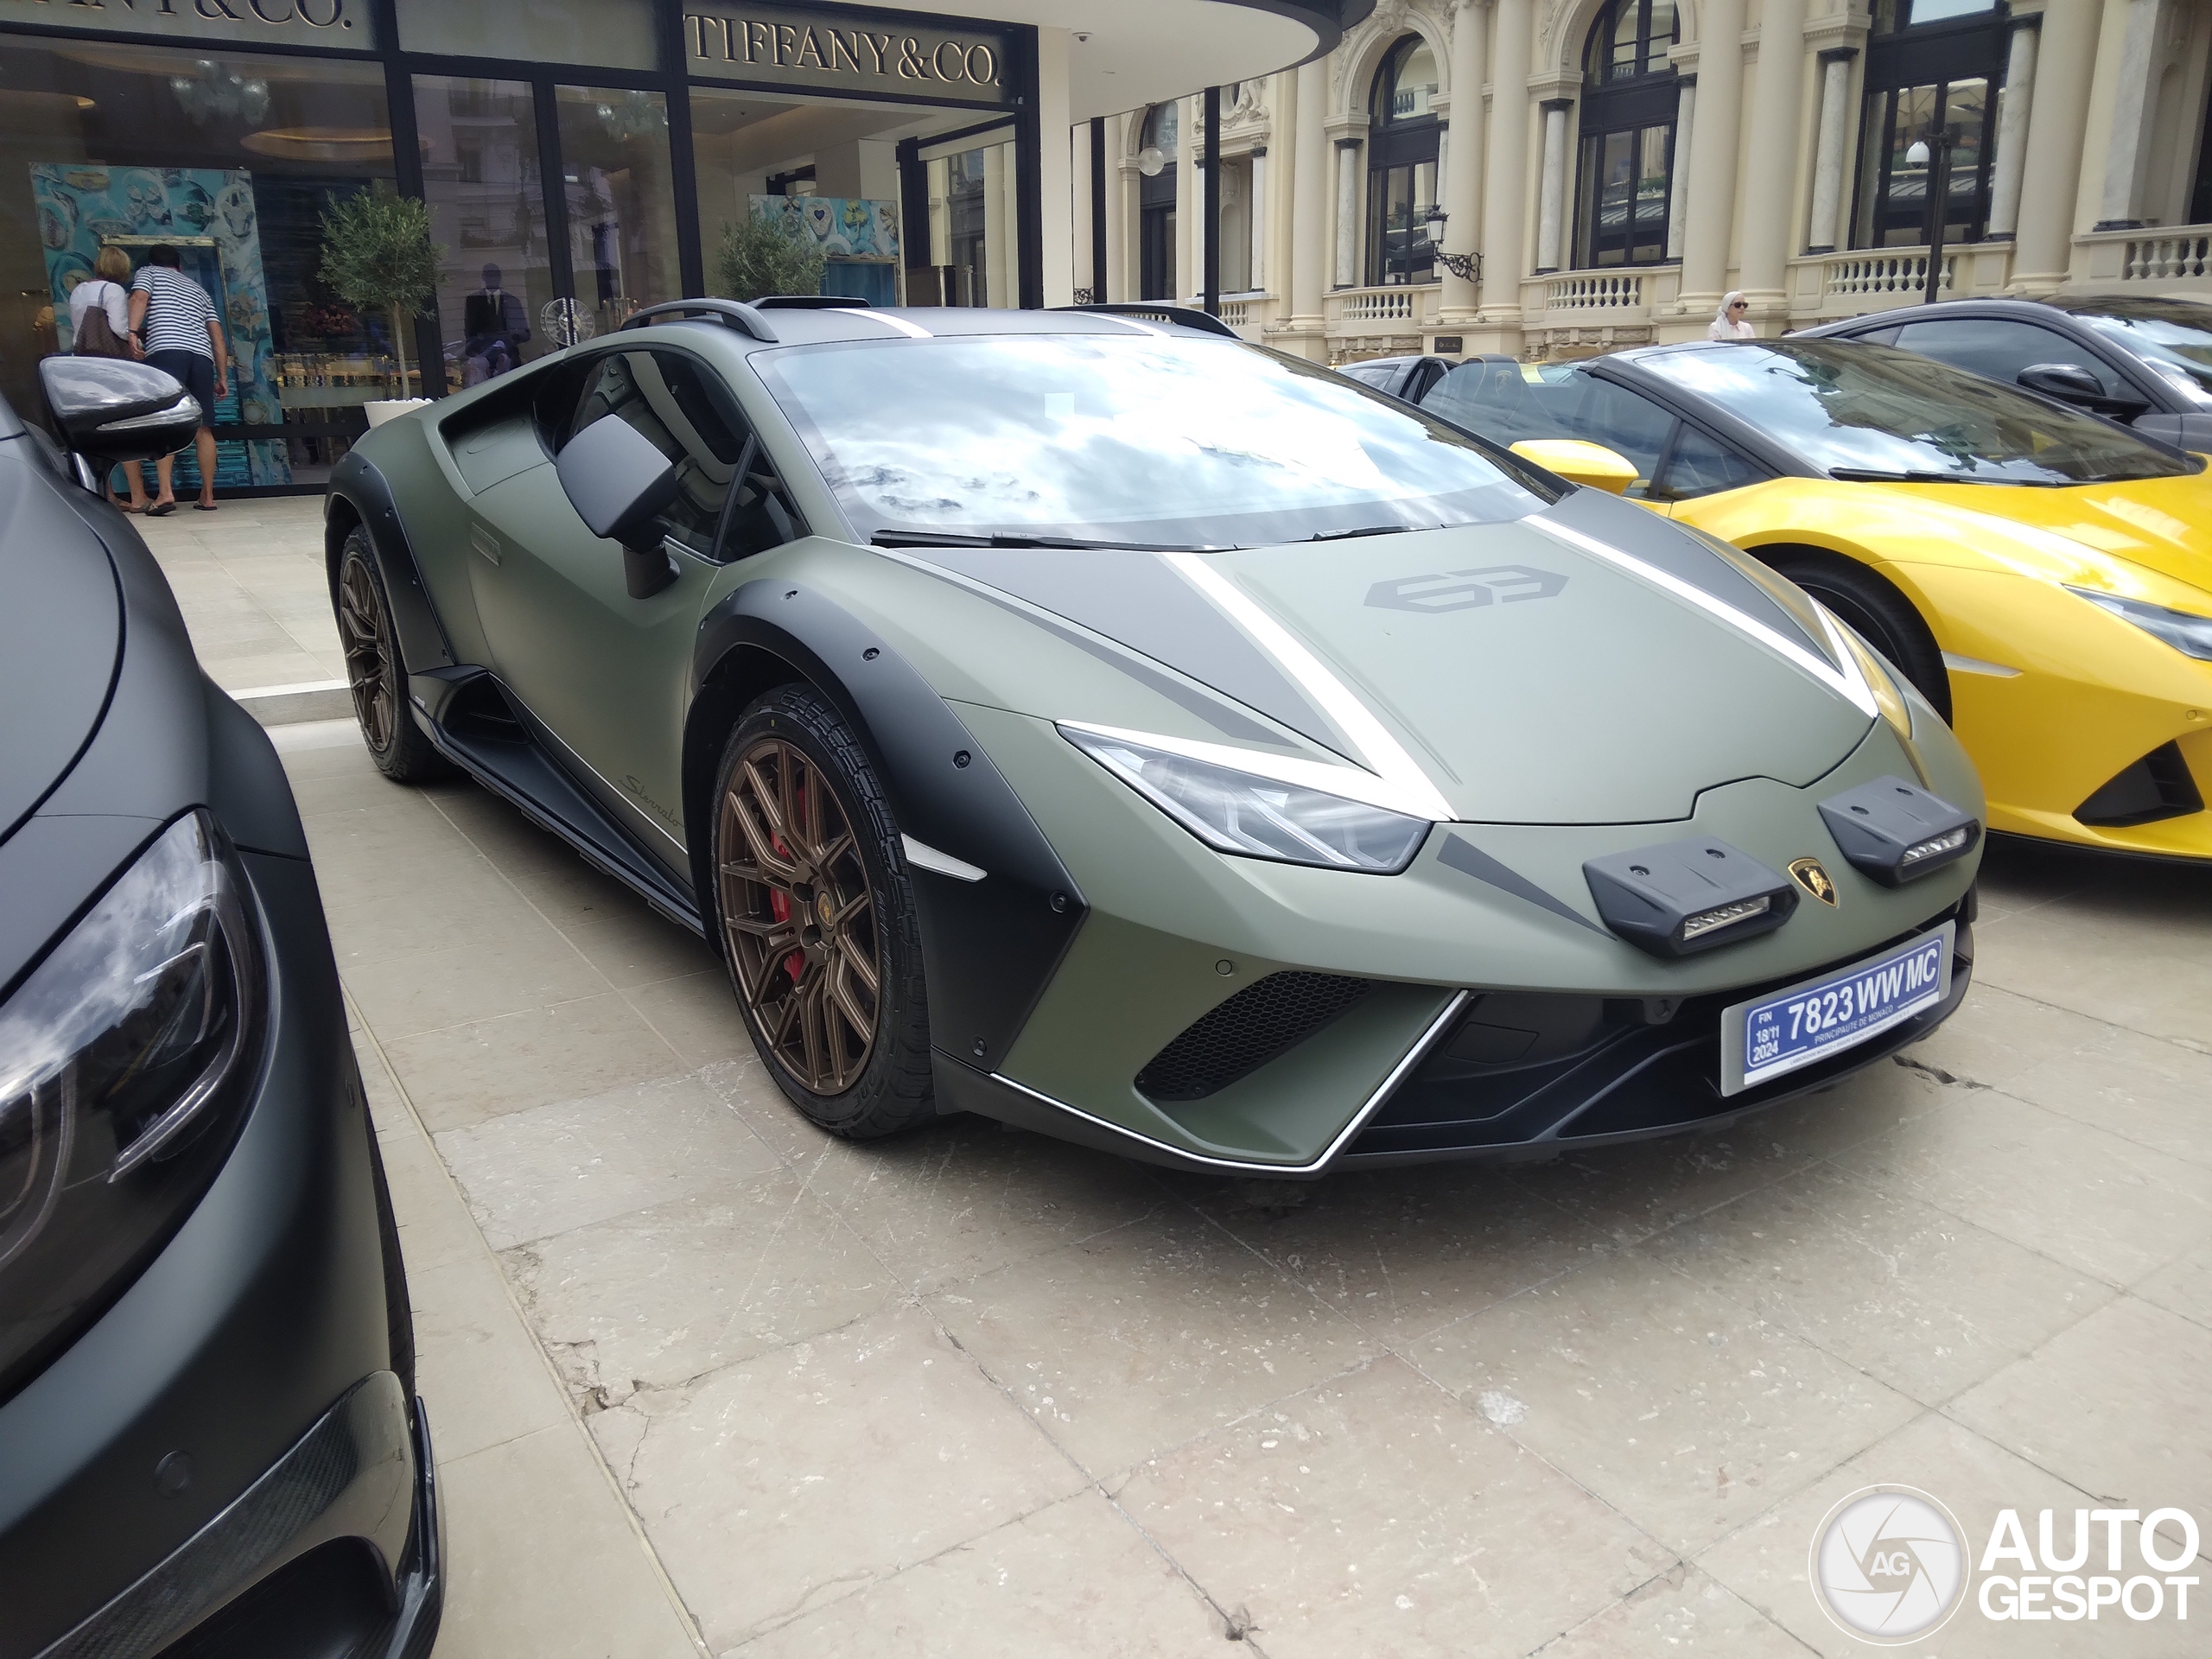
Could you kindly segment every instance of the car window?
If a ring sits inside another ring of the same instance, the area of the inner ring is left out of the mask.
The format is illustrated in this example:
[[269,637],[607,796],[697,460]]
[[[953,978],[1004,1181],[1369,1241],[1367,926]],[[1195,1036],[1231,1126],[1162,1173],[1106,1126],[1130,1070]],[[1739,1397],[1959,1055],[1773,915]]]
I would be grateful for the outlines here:
[[2016,320],[1953,317],[1904,324],[1896,332],[1895,346],[2007,384],[2016,384],[2019,373],[2031,366],[2065,364],[2079,367],[2094,378],[2106,396],[2124,396],[2127,389],[2097,356],[2054,329]]
[[749,460],[747,452],[759,450],[728,397],[700,364],[678,352],[639,350],[609,353],[600,359],[588,382],[567,438],[570,439],[594,421],[612,416],[629,423],[677,466],[677,496],[655,522],[661,532],[704,557],[713,555],[719,527],[741,464],[767,474],[766,461]]
[[1763,467],[1685,422],[1678,424],[1663,470],[1649,493],[1654,499],[1675,502],[1741,487],[1760,480],[1770,475]]
[[1355,531],[1509,521],[1537,511],[1548,499],[1539,479],[1451,428],[1323,366],[1233,340],[1117,332],[842,341],[754,353],[752,358],[861,537],[1077,540],[1182,547],[1268,545]]
[[1396,378],[1402,365],[1394,361],[1344,365],[1338,372],[1360,383],[1377,389],[1387,390]]
[[2212,307],[2184,301],[2154,299],[2106,300],[2075,302],[2067,308],[2084,323],[2123,346],[2199,404],[2212,404]]
[[1624,493],[1638,497],[1647,493],[1675,417],[1636,392],[1577,368],[1565,374],[1531,379],[1516,364],[1501,361],[1464,364],[1446,375],[1422,401],[1423,407],[1505,446],[1529,440],[1580,439],[1611,448],[1636,467],[1638,479]]
[[1720,408],[1832,475],[1904,480],[2048,485],[2192,474],[2202,466],[2106,422],[1898,349],[1857,342],[1787,339],[1641,351],[1637,366]]

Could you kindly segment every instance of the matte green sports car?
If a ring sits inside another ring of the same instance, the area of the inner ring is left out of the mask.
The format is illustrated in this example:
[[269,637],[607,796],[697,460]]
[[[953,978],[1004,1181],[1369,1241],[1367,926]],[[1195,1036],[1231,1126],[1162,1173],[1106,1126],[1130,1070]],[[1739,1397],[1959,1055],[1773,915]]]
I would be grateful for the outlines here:
[[623,329],[380,427],[336,469],[327,505],[329,575],[361,724],[379,766],[401,782],[461,767],[716,947],[758,1049],[789,1099],[828,1131],[868,1137],[965,1109],[1185,1168],[1281,1175],[1457,1154],[1529,1154],[1713,1122],[1831,1081],[1923,1035],[1956,1007],[1969,979],[1981,791],[1945,724],[1833,616],[1728,546],[1548,472],[1317,366],[1239,342],[1204,315],[1145,307],[1019,313],[774,302],[652,307]]

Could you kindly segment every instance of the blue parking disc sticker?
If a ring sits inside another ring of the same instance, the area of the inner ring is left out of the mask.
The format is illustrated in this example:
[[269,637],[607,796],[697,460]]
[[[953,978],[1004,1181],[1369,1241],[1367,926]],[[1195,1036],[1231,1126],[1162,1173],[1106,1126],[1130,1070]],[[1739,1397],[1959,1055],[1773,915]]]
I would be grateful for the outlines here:
[[1955,925],[1948,922],[1938,929],[1840,971],[1827,973],[1753,1002],[1736,1005],[1723,1012],[1723,1094],[1732,1095],[1861,1043],[1946,998],[1949,988]]

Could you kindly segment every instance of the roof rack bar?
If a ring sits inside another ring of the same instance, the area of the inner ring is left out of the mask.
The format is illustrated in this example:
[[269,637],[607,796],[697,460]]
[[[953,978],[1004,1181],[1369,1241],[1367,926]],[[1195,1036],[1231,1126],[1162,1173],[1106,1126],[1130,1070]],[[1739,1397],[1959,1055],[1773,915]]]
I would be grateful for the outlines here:
[[763,310],[779,308],[799,309],[825,309],[869,308],[870,302],[860,296],[842,295],[779,295],[762,296],[752,302],[756,308]]
[[1122,302],[1080,304],[1051,308],[1054,311],[1100,313],[1151,318],[1231,339],[1243,339],[1228,325],[1216,315],[1197,308],[1159,302]]
[[682,320],[688,317],[718,321],[764,343],[779,343],[779,337],[770,322],[753,306],[738,302],[710,298],[694,298],[654,304],[638,310],[622,323],[621,329],[649,326],[651,320]]

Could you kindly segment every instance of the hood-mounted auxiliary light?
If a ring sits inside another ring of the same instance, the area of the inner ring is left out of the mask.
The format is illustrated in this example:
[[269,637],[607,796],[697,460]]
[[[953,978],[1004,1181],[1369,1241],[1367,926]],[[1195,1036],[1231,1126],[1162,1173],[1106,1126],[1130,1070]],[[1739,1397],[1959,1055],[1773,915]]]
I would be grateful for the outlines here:
[[1622,938],[1656,957],[1684,957],[1774,931],[1789,918],[1798,901],[1797,888],[1789,879],[1718,838],[1697,837],[1600,857],[1584,863],[1585,877],[1603,919]]
[[1853,866],[1879,884],[1894,888],[1959,860],[1974,849],[1981,836],[1981,824],[1973,815],[1896,776],[1885,776],[1821,801],[1818,808],[1840,851]]

